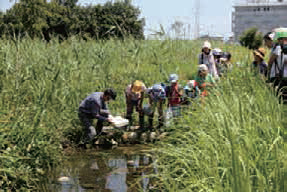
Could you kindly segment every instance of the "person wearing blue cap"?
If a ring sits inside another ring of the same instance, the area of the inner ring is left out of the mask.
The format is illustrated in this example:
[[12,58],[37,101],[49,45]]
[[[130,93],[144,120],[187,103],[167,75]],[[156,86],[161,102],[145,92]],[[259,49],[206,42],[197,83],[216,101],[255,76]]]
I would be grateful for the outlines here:
[[165,89],[165,85],[162,83],[158,83],[160,84],[155,84],[147,90],[147,94],[149,98],[149,105],[150,109],[148,114],[149,118],[149,123],[148,127],[151,132],[153,129],[153,121],[155,109],[157,108],[159,116],[158,117],[159,125],[156,127],[158,128],[162,127],[164,124],[163,111],[163,107],[166,97]]

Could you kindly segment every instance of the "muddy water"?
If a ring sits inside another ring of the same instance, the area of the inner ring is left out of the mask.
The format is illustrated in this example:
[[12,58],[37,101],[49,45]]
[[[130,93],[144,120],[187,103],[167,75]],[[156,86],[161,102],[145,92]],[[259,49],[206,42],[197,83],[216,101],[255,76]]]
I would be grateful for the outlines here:
[[154,161],[153,157],[149,151],[150,147],[143,145],[130,145],[132,146],[119,147],[112,149],[94,149],[84,150],[71,154],[67,157],[62,166],[52,171],[45,185],[45,191],[73,192],[80,191],[108,191],[115,192],[138,191],[148,191],[153,187],[150,180],[147,176],[147,174],[156,173],[156,168],[153,162]]

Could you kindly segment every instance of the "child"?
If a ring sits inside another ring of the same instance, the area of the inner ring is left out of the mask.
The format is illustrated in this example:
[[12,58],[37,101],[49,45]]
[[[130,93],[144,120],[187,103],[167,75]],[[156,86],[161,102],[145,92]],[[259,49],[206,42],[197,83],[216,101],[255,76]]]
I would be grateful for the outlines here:
[[208,69],[206,65],[204,64],[200,64],[198,68],[198,73],[195,79],[196,85],[199,89],[201,93],[201,97],[202,96],[204,97],[208,95],[208,88],[210,87],[214,87],[215,85],[215,81],[212,76],[208,73]]
[[168,107],[171,107],[172,111],[174,117],[179,116],[180,116],[180,107],[181,101],[182,91],[178,82],[178,78],[177,74],[171,74],[169,77],[170,86],[167,86],[166,89],[166,95],[168,99]]
[[253,68],[255,72],[260,74],[264,77],[267,77],[267,65],[264,60],[265,54],[265,50],[264,48],[260,48],[258,49],[253,52],[254,56],[254,60],[252,64],[252,70]]

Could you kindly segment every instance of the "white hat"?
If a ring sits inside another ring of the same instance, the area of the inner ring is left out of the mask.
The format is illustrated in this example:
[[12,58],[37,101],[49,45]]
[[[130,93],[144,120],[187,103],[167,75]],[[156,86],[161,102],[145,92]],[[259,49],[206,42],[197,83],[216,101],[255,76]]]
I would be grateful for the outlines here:
[[205,41],[202,47],[202,48],[206,48],[211,49],[211,45],[209,41]]
[[200,64],[198,68],[198,71],[204,71],[208,70],[208,68],[206,64]]
[[170,74],[169,78],[169,82],[174,83],[178,81],[178,75],[176,74]]

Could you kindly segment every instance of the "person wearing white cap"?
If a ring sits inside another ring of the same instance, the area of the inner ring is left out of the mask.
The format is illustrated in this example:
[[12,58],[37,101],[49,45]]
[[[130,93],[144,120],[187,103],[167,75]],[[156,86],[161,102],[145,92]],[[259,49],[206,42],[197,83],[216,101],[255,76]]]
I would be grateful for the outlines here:
[[168,99],[168,107],[171,107],[172,111],[174,117],[179,116],[181,115],[180,110],[181,98],[183,94],[183,92],[178,82],[178,75],[176,74],[170,74],[169,79],[170,85],[166,87],[166,95]]
[[200,64],[198,68],[198,73],[195,79],[195,85],[198,86],[201,92],[201,96],[207,96],[208,94],[207,90],[208,90],[209,87],[211,87],[215,86],[215,81],[212,76],[208,73],[208,67],[204,64]]
[[202,47],[202,51],[199,55],[199,60],[198,64],[206,64],[208,68],[210,74],[216,79],[218,78],[218,76],[215,61],[214,57],[211,50],[211,46],[210,42],[206,41],[205,41]]

